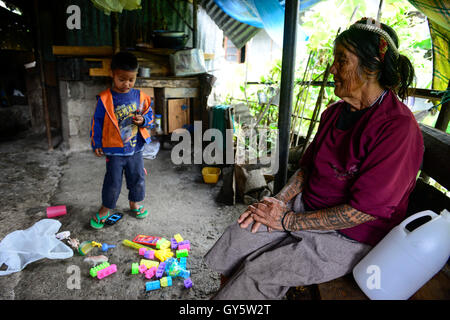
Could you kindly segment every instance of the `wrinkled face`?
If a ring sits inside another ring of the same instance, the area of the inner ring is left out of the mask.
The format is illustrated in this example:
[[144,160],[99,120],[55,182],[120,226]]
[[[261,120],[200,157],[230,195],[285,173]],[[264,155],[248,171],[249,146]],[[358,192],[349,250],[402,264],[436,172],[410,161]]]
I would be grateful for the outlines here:
[[347,98],[355,97],[363,85],[364,81],[360,71],[359,62],[358,57],[352,52],[348,50],[341,44],[336,44],[334,51],[334,61],[330,70],[334,77],[335,87],[335,94],[342,99]]
[[113,83],[113,89],[118,92],[121,93],[125,93],[129,92],[131,88],[133,88],[136,80],[137,72],[135,71],[127,71],[119,69],[117,69],[112,71]]

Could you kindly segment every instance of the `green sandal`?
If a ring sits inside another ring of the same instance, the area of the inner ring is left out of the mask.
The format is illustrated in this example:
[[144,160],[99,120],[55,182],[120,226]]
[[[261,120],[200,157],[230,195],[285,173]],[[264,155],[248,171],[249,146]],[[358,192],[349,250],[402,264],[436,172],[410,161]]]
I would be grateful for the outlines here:
[[91,227],[95,229],[99,229],[103,228],[105,223],[104,222],[102,223],[99,221],[106,220],[109,216],[109,211],[108,211],[106,216],[102,217],[99,217],[99,213],[97,211],[96,215],[97,221],[96,221],[92,218],[91,217],[90,223]]
[[[148,215],[148,211],[146,209],[144,212],[136,214],[136,218],[141,219]],[[138,209],[129,209],[133,212],[141,212],[141,209],[145,206],[141,205]]]

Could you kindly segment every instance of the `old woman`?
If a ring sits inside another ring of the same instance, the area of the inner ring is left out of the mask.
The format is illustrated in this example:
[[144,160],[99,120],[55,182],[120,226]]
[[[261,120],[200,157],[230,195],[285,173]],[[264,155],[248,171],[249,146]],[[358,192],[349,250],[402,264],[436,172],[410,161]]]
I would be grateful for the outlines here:
[[330,106],[323,112],[317,133],[300,161],[300,167],[278,194],[250,206],[223,234],[205,256],[205,261],[208,266],[222,275],[222,284],[214,299],[281,299],[292,286],[316,284],[332,280],[351,272],[354,266],[395,226],[405,218],[409,196],[414,188],[424,151],[421,132],[413,115],[406,105],[402,103],[414,78],[414,69],[407,57],[400,54],[398,50],[399,40],[393,29],[370,18],[362,18],[336,37],[334,49],[334,61],[330,70],[334,77],[335,93],[341,100]]

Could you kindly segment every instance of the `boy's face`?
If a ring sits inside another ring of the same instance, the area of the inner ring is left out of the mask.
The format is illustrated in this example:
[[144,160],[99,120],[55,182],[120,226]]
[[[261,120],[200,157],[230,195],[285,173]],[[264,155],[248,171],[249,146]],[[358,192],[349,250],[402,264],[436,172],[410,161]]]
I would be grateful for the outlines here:
[[113,88],[116,92],[123,93],[127,93],[129,92],[132,87],[133,89],[136,79],[137,75],[137,71],[129,71],[118,69],[112,71],[113,84]]

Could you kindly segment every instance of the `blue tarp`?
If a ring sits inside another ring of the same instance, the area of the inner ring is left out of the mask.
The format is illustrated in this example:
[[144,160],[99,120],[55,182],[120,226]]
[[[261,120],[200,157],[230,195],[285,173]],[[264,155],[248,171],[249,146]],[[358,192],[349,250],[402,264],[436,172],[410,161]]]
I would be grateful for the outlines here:
[[[223,11],[236,20],[259,28],[263,28],[276,43],[281,47],[283,40],[284,20],[285,0],[214,0],[215,2]],[[303,11],[322,0],[307,0],[305,1],[300,1],[299,11]],[[297,36],[299,41],[307,41],[309,37],[305,34],[303,30],[299,27]]]

